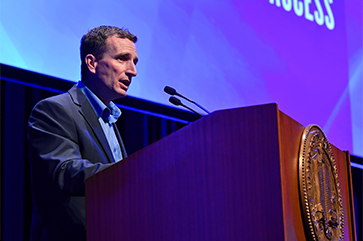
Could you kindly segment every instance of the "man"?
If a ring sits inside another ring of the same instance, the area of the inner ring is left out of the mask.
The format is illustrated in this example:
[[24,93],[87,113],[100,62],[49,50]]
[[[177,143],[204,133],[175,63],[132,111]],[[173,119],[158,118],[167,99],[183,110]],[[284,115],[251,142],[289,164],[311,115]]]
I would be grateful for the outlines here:
[[81,70],[82,79],[66,93],[40,101],[34,108],[31,114],[28,125],[28,137],[30,146],[33,202],[33,212],[31,240],[62,240],[66,241],[75,240],[86,240],[85,207],[85,179],[126,157],[126,153],[118,131],[114,123],[121,114],[120,110],[111,101],[125,96],[133,77],[137,74],[135,66],[138,60],[135,44],[138,38],[126,30],[115,27],[102,26],[91,30],[82,37],[80,50],[82,63]]

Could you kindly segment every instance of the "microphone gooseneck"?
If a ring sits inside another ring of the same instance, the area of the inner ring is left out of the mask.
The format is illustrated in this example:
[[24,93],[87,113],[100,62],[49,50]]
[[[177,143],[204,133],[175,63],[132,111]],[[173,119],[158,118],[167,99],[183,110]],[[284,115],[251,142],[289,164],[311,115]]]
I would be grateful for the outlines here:
[[204,116],[191,108],[183,104],[180,100],[180,99],[177,98],[173,96],[172,95],[169,99],[169,101],[173,104],[177,106],[179,106],[179,105],[184,107],[185,108],[186,108],[191,111],[200,116]]
[[[208,114],[211,113],[208,111],[200,105],[194,101],[184,96],[179,93],[173,88],[169,86],[165,86],[164,89],[165,92],[171,95],[176,95],[183,98],[188,101],[192,103],[204,111]],[[191,110],[191,108],[187,107],[186,106],[182,104],[180,100],[174,97],[176,99],[180,102],[180,104],[176,104],[172,102],[175,105],[181,105],[186,108]],[[197,112],[195,111],[193,110],[193,112]],[[171,102],[170,98],[169,101]],[[200,115],[202,114],[197,113]]]

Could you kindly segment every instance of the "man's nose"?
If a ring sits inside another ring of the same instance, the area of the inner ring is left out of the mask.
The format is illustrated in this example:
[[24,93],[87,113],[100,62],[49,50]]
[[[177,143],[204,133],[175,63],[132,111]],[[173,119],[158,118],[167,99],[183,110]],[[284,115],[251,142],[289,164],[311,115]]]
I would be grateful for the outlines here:
[[137,75],[136,65],[132,62],[130,62],[127,69],[127,74],[133,77]]

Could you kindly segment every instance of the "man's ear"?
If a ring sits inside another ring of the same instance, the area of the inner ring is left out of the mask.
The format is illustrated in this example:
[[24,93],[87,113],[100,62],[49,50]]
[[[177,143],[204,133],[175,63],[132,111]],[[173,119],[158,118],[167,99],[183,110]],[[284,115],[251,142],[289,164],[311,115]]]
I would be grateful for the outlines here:
[[96,73],[97,61],[94,55],[90,54],[88,54],[85,58],[85,62],[90,72],[94,74]]

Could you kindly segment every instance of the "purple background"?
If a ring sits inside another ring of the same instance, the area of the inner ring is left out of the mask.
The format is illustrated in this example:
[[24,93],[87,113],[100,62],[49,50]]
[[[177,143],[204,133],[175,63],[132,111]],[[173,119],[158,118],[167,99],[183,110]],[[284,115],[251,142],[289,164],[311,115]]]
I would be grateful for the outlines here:
[[[118,1],[114,0],[96,1],[64,1],[56,0],[49,2],[35,0],[30,2],[26,1],[9,1],[1,3],[1,35],[0,62],[22,68],[74,81],[80,78],[79,42],[82,35],[93,27],[104,24],[108,25],[125,26],[140,37],[137,45],[140,61],[138,65],[138,74],[131,86],[129,95],[169,105],[168,97],[163,91],[164,85],[170,85],[211,111],[222,109],[277,102],[282,111],[304,125],[317,124],[323,129],[330,142],[343,150],[347,150],[356,155],[363,156],[362,85],[362,0],[333,1],[330,6],[334,17],[334,28],[330,29],[324,24],[320,26],[315,20],[311,21],[305,18],[305,8],[302,16],[298,16],[292,8],[289,12],[281,4],[295,1],[251,0],[193,0]],[[316,1],[311,1],[308,9],[312,15],[316,9]],[[320,0],[324,14],[329,14]],[[310,1],[297,0],[302,4]]]

